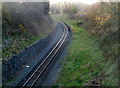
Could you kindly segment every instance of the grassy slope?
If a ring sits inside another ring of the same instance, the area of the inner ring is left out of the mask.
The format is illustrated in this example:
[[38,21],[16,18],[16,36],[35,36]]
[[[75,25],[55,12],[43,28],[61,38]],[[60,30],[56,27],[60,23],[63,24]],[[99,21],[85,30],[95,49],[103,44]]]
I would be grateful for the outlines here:
[[36,35],[29,33],[25,32],[21,34],[16,34],[11,36],[11,35],[8,36],[6,40],[5,38],[3,44],[4,46],[2,50],[2,58],[4,59],[7,58],[5,59],[9,58],[14,55],[19,53],[27,47],[31,45],[35,42],[40,39],[38,36],[34,36]]
[[[95,85],[96,82],[97,83],[103,85],[116,85],[117,83],[117,77],[116,66],[115,61],[106,60],[103,56],[103,52],[102,51],[99,47],[99,45],[97,41],[96,42],[97,38],[95,38],[89,35],[89,34],[86,29],[79,28],[76,24],[77,21],[72,20],[72,21],[67,19],[65,16],[60,16],[54,16],[54,18],[56,17],[58,19],[62,20],[66,22],[72,27],[73,33],[73,40],[70,46],[69,45],[69,50],[68,55],[65,59],[61,74],[58,81],[57,85],[68,86],[78,86],[91,85],[91,83]],[[116,71],[116,75],[115,73]],[[94,83],[92,83],[93,81]]]

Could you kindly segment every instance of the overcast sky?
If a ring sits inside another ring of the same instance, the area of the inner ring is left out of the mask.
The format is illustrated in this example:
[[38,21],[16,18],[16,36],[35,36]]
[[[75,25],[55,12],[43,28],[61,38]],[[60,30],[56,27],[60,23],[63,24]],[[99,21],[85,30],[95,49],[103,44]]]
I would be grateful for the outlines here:
[[61,2],[81,2],[87,4],[93,4],[93,3],[102,1],[103,2],[109,2],[107,1],[112,2],[119,2],[120,0],[0,0],[0,1],[5,2],[46,2],[50,1],[51,5],[52,3]]

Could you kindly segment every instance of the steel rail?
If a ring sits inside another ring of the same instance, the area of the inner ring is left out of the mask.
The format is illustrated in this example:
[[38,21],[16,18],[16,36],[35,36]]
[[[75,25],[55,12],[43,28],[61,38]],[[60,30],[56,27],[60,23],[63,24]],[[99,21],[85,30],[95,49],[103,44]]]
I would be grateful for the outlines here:
[[[55,46],[47,56],[43,61],[32,74],[25,82],[22,86],[21,88],[24,88],[29,82],[32,78],[37,72],[44,64],[48,59],[49,57],[50,59],[43,69],[42,70],[37,77],[30,86],[30,88],[34,86],[34,85],[43,73],[53,59],[54,57],[60,49],[65,41],[66,38],[68,33],[68,29],[66,25],[63,23],[59,21],[59,24],[60,22],[63,26],[64,24],[64,33],[61,38]],[[53,53],[52,57],[50,57],[52,53]],[[54,52],[55,49],[57,51]],[[59,46],[59,44],[60,44],[60,45]],[[56,49],[56,48],[57,48],[58,49]]]

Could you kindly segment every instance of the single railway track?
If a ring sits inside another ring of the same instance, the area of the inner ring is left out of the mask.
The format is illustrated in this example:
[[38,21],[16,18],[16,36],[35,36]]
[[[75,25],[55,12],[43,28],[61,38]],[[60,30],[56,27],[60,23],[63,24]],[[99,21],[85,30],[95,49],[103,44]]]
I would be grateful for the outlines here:
[[35,84],[45,71],[51,62],[59,51],[62,46],[64,43],[68,34],[68,29],[66,25],[62,22],[58,22],[63,26],[63,31],[64,31],[62,36],[55,46],[53,48],[47,55],[43,60],[43,61],[38,64],[36,68],[32,70],[32,72],[30,76],[25,78],[21,83],[23,84],[19,85],[22,87],[20,88],[24,88],[28,86],[31,88],[34,86],[35,86]]

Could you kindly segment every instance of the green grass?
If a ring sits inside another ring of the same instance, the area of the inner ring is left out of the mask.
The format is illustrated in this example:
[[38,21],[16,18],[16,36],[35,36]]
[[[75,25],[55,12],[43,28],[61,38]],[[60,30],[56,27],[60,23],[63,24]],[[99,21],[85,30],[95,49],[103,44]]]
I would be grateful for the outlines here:
[[88,87],[93,79],[96,83],[98,81],[100,85],[111,86],[117,85],[117,67],[116,62],[112,60],[113,61],[105,59],[103,55],[103,51],[99,48],[99,44],[96,40],[98,39],[94,37],[89,35],[88,31],[77,26],[76,23],[80,20],[70,20],[67,18],[63,16],[60,16],[62,17],[56,15],[56,18],[65,22],[70,25],[73,31],[73,39],[71,44],[70,44],[67,57],[66,56],[63,62],[64,65],[62,69],[61,73],[59,77],[59,81],[54,85],[67,86],[83,86],[88,85]]
[[2,57],[3,59],[7,59],[19,53],[27,47],[31,45],[36,42],[36,41],[40,39],[41,38],[33,34],[29,33],[28,33],[24,32],[26,33],[11,35],[7,36],[7,39],[2,38],[5,40],[3,41],[8,41],[9,42],[4,42],[3,45],[4,46],[6,46],[2,48]]

